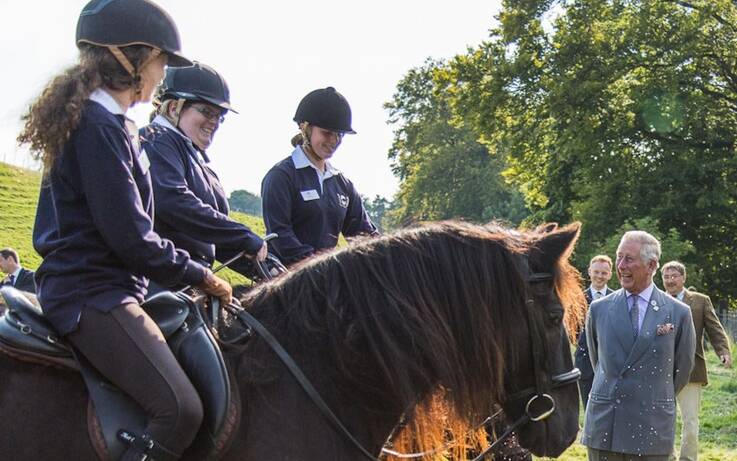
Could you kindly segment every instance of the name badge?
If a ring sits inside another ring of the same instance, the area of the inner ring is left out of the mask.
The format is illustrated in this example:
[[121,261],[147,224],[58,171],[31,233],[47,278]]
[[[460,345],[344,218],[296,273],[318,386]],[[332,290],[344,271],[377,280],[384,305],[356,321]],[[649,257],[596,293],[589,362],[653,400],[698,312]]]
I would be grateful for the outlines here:
[[309,201],[319,199],[319,195],[316,190],[312,189],[313,190],[302,191],[300,192],[304,201]]
[[142,169],[142,172],[145,176],[148,172],[151,164],[146,152],[143,148],[138,158],[140,165]]

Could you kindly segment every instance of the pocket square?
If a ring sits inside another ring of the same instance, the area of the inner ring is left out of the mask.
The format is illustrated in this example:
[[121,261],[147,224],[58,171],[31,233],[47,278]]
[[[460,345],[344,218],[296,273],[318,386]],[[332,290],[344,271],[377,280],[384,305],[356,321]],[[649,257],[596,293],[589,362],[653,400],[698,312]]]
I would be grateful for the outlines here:
[[669,323],[665,323],[667,324],[658,325],[657,328],[657,335],[660,336],[668,334],[674,331],[675,328],[673,324]]

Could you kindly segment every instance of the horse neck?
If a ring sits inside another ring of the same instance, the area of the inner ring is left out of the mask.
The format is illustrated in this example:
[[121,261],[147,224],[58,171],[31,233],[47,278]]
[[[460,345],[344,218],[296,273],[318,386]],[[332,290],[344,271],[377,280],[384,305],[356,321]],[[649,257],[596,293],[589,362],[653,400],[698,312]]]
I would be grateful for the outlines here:
[[[248,460],[283,459],[317,460],[332,459],[362,459],[359,450],[348,439],[331,424],[283,365],[279,362],[277,379],[264,383],[238,382],[243,411],[237,441],[229,452],[236,459]],[[365,402],[352,402],[349,396],[337,396],[334,391],[334,386],[324,380],[310,379],[320,395],[343,424],[364,448],[378,456],[381,448],[399,419],[401,411],[379,414],[363,410]],[[314,370],[304,370],[310,377],[314,375]],[[279,360],[272,356],[274,361]]]

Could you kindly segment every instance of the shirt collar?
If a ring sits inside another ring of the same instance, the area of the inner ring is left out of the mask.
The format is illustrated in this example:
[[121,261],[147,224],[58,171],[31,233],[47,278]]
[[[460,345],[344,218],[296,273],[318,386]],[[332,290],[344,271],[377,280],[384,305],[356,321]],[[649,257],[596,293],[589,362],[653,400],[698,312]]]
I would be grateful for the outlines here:
[[[293,151],[291,155],[292,160],[295,166],[295,168],[300,169],[308,167],[311,167],[316,170],[319,174],[323,174],[316,166],[312,164],[302,149],[301,145],[297,145]],[[339,172],[339,170],[333,167],[330,163],[326,161],[325,175],[325,179],[331,176],[337,175]]]
[[686,289],[682,289],[681,292],[676,295],[676,297],[679,301],[683,301],[685,294]]
[[595,289],[591,284],[589,288],[589,289],[592,295],[593,295],[597,292],[599,292],[603,295],[607,295],[606,294],[608,290],[608,286],[606,285],[601,289],[599,290]]
[[185,139],[191,144],[191,140],[184,135],[180,130],[171,123],[168,119],[161,115],[156,115],[152,122],[165,128],[172,130]]
[[[651,282],[649,286],[637,295],[646,302],[649,302],[653,292],[655,285]],[[626,293],[628,298],[632,296],[633,295],[629,291],[625,290]]]
[[19,267],[18,269],[11,274],[9,275],[12,275],[15,281],[17,281],[18,278],[22,268],[23,267]]
[[112,114],[117,115],[121,115],[125,116],[126,112],[118,103],[109,92],[101,88],[96,88],[90,95],[88,99],[93,101],[103,106],[106,110]]
[[184,139],[188,145],[195,153],[198,157],[206,163],[209,163],[209,157],[203,152],[198,149],[189,138],[170,122],[168,119],[161,115],[156,115],[156,116],[151,123],[156,124],[166,129],[171,130]]

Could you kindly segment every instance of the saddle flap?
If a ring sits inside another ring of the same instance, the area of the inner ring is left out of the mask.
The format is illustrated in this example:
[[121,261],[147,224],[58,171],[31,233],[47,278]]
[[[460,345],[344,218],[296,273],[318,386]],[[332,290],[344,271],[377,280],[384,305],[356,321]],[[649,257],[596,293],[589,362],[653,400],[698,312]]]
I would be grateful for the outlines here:
[[203,403],[204,415],[203,425],[201,432],[205,431],[210,439],[210,444],[214,442],[225,424],[231,397],[231,390],[226,365],[219,347],[200,315],[199,311],[196,307],[191,310],[191,315],[187,322],[188,328],[183,328],[170,340],[170,345],[181,366],[197,390]]
[[151,317],[161,330],[165,338],[169,339],[184,323],[189,314],[190,310],[194,308],[189,298],[181,294],[168,291],[163,291],[153,296],[145,301],[141,306],[147,314]]
[[42,356],[48,356],[52,358],[71,358],[71,353],[67,345],[58,338],[55,330],[44,316],[40,308],[27,299],[20,291],[12,287],[4,286],[0,290],[8,308],[4,315],[0,319],[0,341],[20,351],[25,351]]
[[9,310],[20,312],[34,318],[40,322],[47,322],[40,307],[31,302],[21,291],[11,286],[5,285],[0,288],[0,292],[2,295]]
[[99,425],[99,432],[98,437],[93,437],[93,444],[99,437],[103,443],[105,447],[94,447],[96,451],[109,454],[108,459],[120,459],[129,446],[118,439],[117,432],[122,428],[142,434],[147,422],[146,413],[132,398],[107,381],[93,365],[79,353],[75,353],[74,356],[78,363],[89,393],[91,408],[87,411],[94,410],[94,415],[88,414],[88,424]]

